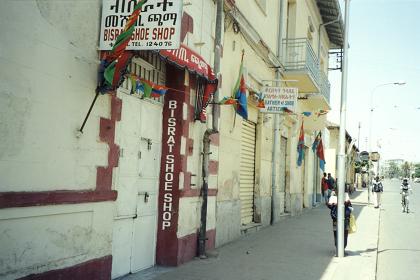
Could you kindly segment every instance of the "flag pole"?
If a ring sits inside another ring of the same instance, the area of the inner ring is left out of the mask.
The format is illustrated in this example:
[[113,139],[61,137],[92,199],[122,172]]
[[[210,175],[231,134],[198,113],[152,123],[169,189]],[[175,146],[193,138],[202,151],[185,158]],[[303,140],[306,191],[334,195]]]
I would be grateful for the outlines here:
[[99,95],[99,92],[96,92],[96,94],[94,98],[86,115],[81,127],[80,126],[79,132],[83,134],[83,130],[88,119],[95,103],[96,103],[96,101]]

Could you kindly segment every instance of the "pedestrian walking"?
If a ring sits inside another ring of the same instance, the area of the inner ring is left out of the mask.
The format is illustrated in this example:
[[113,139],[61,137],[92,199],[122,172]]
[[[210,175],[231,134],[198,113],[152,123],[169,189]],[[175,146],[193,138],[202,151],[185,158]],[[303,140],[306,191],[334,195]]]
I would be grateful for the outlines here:
[[412,189],[409,183],[407,178],[404,178],[402,183],[400,187],[400,193],[402,196],[401,195],[402,211],[408,213],[409,213],[409,195],[412,194]]
[[327,177],[327,181],[328,189],[327,191],[328,201],[331,195],[331,193],[334,189],[335,185],[335,181],[333,177],[332,178],[331,173],[328,173]]
[[321,181],[322,194],[324,199],[324,201],[327,205],[329,197],[328,194],[328,189],[329,189],[327,181],[327,173],[323,173],[323,177]]
[[379,176],[376,176],[373,181],[372,186],[372,191],[374,195],[374,206],[375,208],[379,208],[381,205],[381,195],[383,191],[383,186]]
[[[336,253],[337,251],[337,223],[338,199],[337,194],[338,194],[337,190],[333,191],[332,190],[331,196],[329,200],[327,205],[330,210],[330,215],[332,219],[333,228],[334,242],[336,249]],[[347,192],[345,193],[344,206],[345,211],[344,216],[344,248],[346,248],[348,239],[350,220],[350,216],[353,210],[350,198]]]

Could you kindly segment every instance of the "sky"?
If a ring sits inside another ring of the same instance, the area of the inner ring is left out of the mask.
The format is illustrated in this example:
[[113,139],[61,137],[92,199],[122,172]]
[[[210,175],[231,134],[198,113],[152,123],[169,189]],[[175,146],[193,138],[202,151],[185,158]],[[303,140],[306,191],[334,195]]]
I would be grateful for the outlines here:
[[[358,139],[360,151],[369,150],[369,129],[370,97],[373,93],[372,135],[371,141],[372,151],[379,151],[382,159],[393,159],[398,158],[413,162],[420,162],[420,11],[420,0],[350,0],[350,9],[348,72],[347,107],[347,120],[346,128],[352,137]],[[329,78],[331,85],[331,104],[332,110],[328,116],[329,120],[338,124],[340,120],[341,76],[341,71],[330,71]],[[393,85],[377,86],[382,84],[405,81],[403,86]],[[341,7],[344,11],[344,1],[340,0]],[[359,138],[358,133],[359,122],[361,127]]]

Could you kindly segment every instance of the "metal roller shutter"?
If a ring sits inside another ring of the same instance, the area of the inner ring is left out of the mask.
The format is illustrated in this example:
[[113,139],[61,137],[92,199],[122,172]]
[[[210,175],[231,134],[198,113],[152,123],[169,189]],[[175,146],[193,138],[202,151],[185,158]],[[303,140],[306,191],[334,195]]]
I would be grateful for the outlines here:
[[248,121],[243,120],[242,124],[241,147],[240,170],[240,189],[241,211],[241,223],[244,225],[253,222],[254,206],[254,196],[255,162],[255,154],[256,132],[256,124]]

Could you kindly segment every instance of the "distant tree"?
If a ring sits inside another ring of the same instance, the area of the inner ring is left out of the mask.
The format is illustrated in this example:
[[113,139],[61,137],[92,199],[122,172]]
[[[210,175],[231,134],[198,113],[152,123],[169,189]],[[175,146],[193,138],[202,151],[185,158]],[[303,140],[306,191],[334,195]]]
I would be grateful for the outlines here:
[[410,163],[406,161],[402,166],[403,176],[407,178],[411,177],[410,176],[410,172],[411,168]]
[[415,164],[414,167],[414,177],[419,178],[420,178],[420,164]]
[[390,162],[387,172],[389,174],[387,174],[389,178],[396,178],[401,176],[401,170],[398,165],[394,162]]

